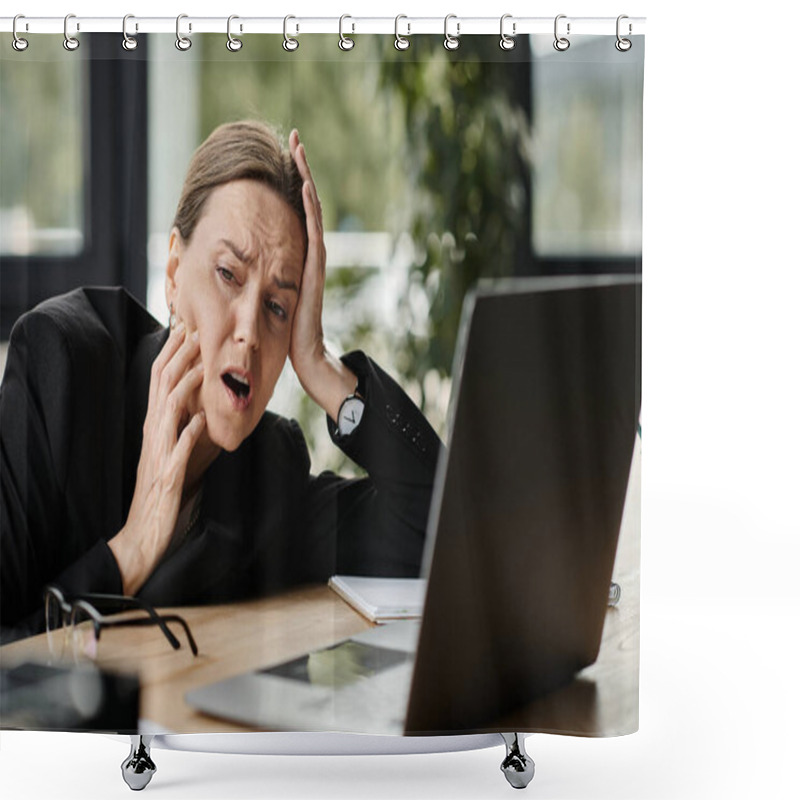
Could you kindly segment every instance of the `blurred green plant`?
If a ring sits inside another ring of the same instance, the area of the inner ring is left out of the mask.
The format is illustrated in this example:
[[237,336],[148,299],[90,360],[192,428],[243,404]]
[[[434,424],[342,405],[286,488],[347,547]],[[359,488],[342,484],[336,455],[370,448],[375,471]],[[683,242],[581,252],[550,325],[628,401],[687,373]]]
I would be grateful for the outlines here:
[[426,410],[426,376],[432,370],[449,377],[465,293],[480,279],[524,273],[529,269],[531,231],[530,192],[531,136],[530,50],[525,37],[519,37],[515,51],[500,53],[495,37],[469,37],[458,51],[445,51],[438,37],[414,37],[412,50],[398,55],[390,45],[385,48],[380,66],[381,84],[403,108],[406,132],[404,159],[408,196],[402,207],[407,212],[392,219],[395,234],[411,233],[416,253],[409,272],[407,293],[399,299],[403,333],[395,367],[407,381],[418,383],[422,409]]

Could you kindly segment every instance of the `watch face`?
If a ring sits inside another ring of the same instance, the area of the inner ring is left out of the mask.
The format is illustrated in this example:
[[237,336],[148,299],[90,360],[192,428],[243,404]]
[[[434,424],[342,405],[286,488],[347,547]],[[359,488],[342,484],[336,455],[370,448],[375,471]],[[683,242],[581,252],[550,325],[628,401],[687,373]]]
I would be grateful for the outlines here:
[[353,431],[361,421],[364,409],[364,401],[360,398],[351,396],[344,401],[340,409],[338,423],[339,435],[347,435]]

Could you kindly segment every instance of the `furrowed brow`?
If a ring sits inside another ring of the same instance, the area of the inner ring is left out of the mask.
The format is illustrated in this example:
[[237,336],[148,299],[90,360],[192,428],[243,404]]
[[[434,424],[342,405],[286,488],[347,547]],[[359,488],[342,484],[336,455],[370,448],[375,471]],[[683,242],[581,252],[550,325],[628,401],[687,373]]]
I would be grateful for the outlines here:
[[294,281],[284,281],[278,278],[274,278],[274,282],[280,290],[281,289],[291,290],[299,294],[299,289],[297,285]]
[[253,261],[253,256],[248,255],[235,244],[231,241],[227,239],[221,239],[222,243],[232,252],[237,259],[244,263],[249,264]]

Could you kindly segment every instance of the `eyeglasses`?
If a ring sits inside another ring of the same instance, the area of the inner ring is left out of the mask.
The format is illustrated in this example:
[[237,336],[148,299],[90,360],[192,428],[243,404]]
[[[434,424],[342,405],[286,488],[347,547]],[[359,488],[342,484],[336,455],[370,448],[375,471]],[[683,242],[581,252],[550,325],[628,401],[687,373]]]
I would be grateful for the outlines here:
[[[180,624],[184,630],[193,655],[198,656],[197,646],[186,621],[178,615],[159,615],[151,605],[137,598],[104,594],[80,594],[67,599],[59,586],[47,585],[44,591],[46,629],[48,645],[51,655],[60,658],[71,647],[75,659],[96,658],[102,628],[125,627],[158,626],[174,649],[179,649],[182,645],[166,624],[170,622]],[[147,616],[114,619],[102,614],[100,610],[117,613],[128,610],[138,610],[146,612]]]

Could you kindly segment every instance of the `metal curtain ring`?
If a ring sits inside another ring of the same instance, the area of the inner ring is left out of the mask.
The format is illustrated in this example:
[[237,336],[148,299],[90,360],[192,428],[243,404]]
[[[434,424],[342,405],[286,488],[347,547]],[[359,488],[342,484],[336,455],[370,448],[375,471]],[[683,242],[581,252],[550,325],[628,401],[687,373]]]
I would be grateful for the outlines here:
[[[186,51],[191,47],[192,43],[189,38],[181,35],[180,28],[181,19],[189,18],[187,14],[179,14],[176,19],[176,38],[175,47],[181,51]],[[189,25],[189,30],[191,33],[191,22]]]
[[[570,47],[570,42],[568,38],[559,36],[558,29],[558,24],[560,19],[567,19],[566,15],[560,14],[555,17],[554,26],[554,35],[555,39],[554,44],[555,49],[560,52],[566,51]],[[568,21],[567,26],[567,36],[570,32],[570,24]]]
[[446,49],[452,51],[457,49],[460,45],[460,41],[458,37],[460,33],[460,22],[457,21],[456,26],[456,36],[449,35],[448,26],[449,20],[454,18],[457,19],[457,15],[453,14],[449,14],[445,17],[444,26],[444,32],[445,38],[443,44]]
[[[287,29],[288,21],[296,19],[297,18],[291,15],[287,15],[284,19],[283,33],[284,39],[282,46],[288,52],[294,52],[299,46],[299,40],[288,35]],[[299,32],[299,25],[296,25],[296,32]]]
[[[231,22],[235,19],[239,19],[238,15],[232,15],[228,17],[227,28],[227,36],[228,40],[226,44],[227,49],[231,52],[238,52],[243,46],[242,40],[233,36],[231,32]],[[240,33],[241,31],[241,25],[240,27]]]
[[[617,18],[616,25],[616,36],[617,40],[615,44],[616,49],[621,52],[626,52],[631,49],[632,43],[630,39],[624,38],[622,37],[620,32],[621,28],[621,20],[630,18],[626,15],[621,15]],[[628,27],[628,34],[632,34],[632,26],[629,22]]]
[[[69,36],[68,31],[68,23],[70,18],[76,18],[76,14],[66,14],[64,22],[64,38],[63,47],[69,51],[74,51],[79,47],[80,43],[77,38]],[[77,24],[76,30],[79,30],[79,24]]]
[[[343,31],[343,24],[345,19],[353,19],[350,15],[345,14],[340,17],[339,24],[339,41],[338,45],[341,50],[346,51],[352,50],[355,43],[353,39],[344,36]],[[355,25],[353,22],[352,27],[352,32],[355,33]]]
[[512,14],[505,14],[501,17],[500,24],[500,38],[499,45],[502,50],[508,51],[514,49],[516,42],[514,37],[516,36],[516,23],[512,21],[512,35],[510,36],[504,33],[504,24],[506,19],[512,19]]
[[[400,35],[399,32],[399,21],[402,19],[407,19],[407,15],[398,15],[395,20],[395,39],[394,46],[399,51],[404,51],[408,49],[411,43],[409,39]],[[407,23],[408,32],[406,36],[410,36],[410,23]]]
[[24,15],[18,14],[13,18],[12,29],[13,38],[12,41],[12,46],[17,52],[21,52],[28,48],[29,42],[25,39],[20,37],[17,32],[17,23],[19,19],[25,19]]
[[[136,18],[131,13],[124,16],[122,24],[122,34],[123,38],[121,44],[122,48],[128,51],[132,51],[136,49],[138,44],[136,38],[128,35],[127,30],[127,20]],[[138,23],[135,28],[138,32]]]

